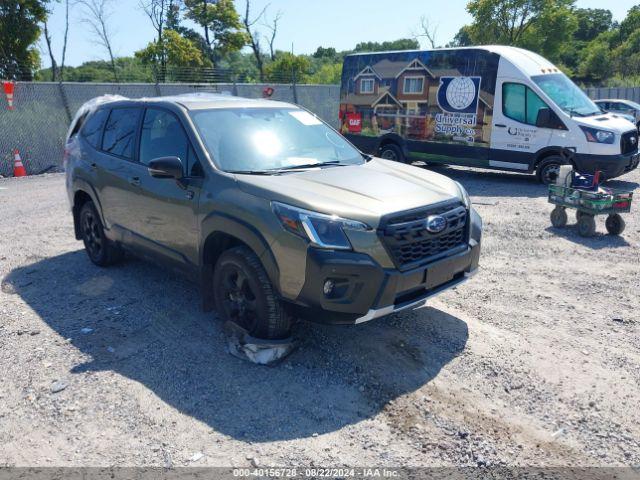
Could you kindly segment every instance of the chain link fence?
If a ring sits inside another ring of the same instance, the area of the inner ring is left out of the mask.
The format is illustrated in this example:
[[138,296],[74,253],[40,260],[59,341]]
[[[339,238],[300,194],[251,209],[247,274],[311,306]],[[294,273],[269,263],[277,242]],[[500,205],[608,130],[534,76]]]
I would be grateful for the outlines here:
[[224,93],[251,98],[261,98],[266,87],[274,88],[272,99],[296,103],[312,111],[333,126],[337,126],[339,103],[339,85],[251,84],[220,83],[216,84],[158,84],[17,82],[15,86],[13,111],[7,110],[6,98],[0,104],[0,176],[13,176],[14,150],[18,150],[29,175],[60,169],[62,161],[64,140],[71,119],[81,105],[92,98],[106,94],[116,94],[131,98],[152,97],[198,92]]

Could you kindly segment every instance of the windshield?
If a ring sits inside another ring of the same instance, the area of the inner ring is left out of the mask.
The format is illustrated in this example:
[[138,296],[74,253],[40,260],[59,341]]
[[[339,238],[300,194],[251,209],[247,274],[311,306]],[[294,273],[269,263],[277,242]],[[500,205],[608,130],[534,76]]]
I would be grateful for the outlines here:
[[244,108],[240,109],[217,109],[192,111],[191,116],[208,150],[217,166],[223,170],[236,173],[275,173],[282,169],[302,169],[325,165],[351,165],[363,163],[364,159],[361,153],[336,132],[307,111],[299,109],[259,108]]
[[587,116],[600,114],[601,110],[591,99],[564,74],[560,73],[556,74],[541,75],[532,77],[533,81],[551,98],[558,107],[571,116]]

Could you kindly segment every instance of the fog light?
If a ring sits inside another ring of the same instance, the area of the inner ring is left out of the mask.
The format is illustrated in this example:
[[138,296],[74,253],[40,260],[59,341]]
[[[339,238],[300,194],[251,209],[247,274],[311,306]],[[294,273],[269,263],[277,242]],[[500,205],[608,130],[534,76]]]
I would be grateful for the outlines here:
[[334,289],[335,285],[334,281],[329,279],[324,282],[323,289],[324,295],[327,296],[331,295]]

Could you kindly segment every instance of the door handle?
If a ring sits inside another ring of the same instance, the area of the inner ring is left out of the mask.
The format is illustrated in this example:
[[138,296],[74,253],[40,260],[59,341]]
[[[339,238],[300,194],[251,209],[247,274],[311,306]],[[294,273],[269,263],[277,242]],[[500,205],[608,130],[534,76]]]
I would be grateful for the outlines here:
[[187,190],[185,194],[185,195],[188,200],[192,200],[194,197],[194,192],[190,190]]
[[140,178],[138,177],[132,177],[130,178],[129,179],[129,183],[134,186],[140,186]]
[[504,124],[495,124],[496,127],[502,128],[506,128],[506,125]]
[[96,171],[97,169],[97,165],[96,163],[92,163],[91,162],[90,167],[92,171]]

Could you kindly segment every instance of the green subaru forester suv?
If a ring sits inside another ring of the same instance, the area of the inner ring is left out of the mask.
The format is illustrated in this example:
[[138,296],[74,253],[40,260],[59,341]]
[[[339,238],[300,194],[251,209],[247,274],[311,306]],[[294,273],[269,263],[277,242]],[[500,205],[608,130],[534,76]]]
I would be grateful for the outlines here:
[[424,304],[426,299],[469,278],[478,268],[482,223],[462,185],[444,176],[408,165],[365,155],[309,111],[288,103],[211,94],[194,94],[136,100],[112,97],[94,99],[79,110],[69,130],[65,148],[66,185],[74,220],[76,238],[83,241],[90,260],[101,268],[119,261],[126,250],[181,271],[196,280],[201,290],[204,308],[236,323],[254,337],[269,339],[287,338],[294,317],[341,324],[358,323]]

